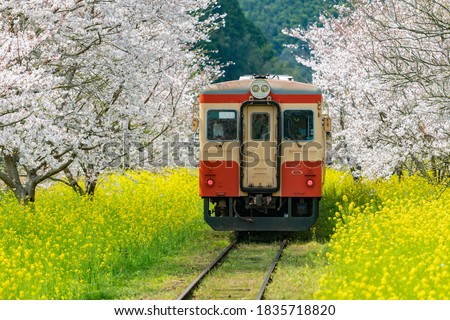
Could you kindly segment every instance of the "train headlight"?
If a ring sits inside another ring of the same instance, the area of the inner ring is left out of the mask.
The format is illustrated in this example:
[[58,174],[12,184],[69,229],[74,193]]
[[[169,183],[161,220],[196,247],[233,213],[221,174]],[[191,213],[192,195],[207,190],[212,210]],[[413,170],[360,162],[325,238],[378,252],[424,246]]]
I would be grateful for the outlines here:
[[268,93],[270,91],[270,87],[267,85],[262,85],[261,87],[261,91],[264,93]]
[[214,184],[214,180],[210,179],[209,178],[206,182],[206,184],[210,187],[212,187]]
[[270,87],[269,83],[265,80],[261,79],[257,79],[252,82],[252,83],[250,87],[250,90],[253,97],[257,99],[263,99],[267,97],[270,93]]
[[314,185],[314,181],[312,179],[308,179],[306,183],[308,187],[313,187]]

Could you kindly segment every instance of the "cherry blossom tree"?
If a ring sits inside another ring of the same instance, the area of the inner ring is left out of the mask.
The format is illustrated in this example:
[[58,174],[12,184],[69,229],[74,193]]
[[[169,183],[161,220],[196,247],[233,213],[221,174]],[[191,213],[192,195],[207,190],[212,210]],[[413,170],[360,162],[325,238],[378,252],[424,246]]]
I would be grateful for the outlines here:
[[168,131],[187,115],[193,102],[193,93],[203,84],[218,76],[221,71],[194,45],[201,40],[207,40],[210,31],[219,26],[220,17],[214,15],[204,20],[201,13],[216,2],[211,0],[184,0],[178,1],[156,0],[63,0],[56,1],[38,0],[23,1],[6,0],[0,3],[0,152],[4,161],[4,169],[0,168],[0,179],[13,190],[17,198],[25,203],[34,201],[36,186],[63,171],[73,178],[81,170],[94,185],[98,175],[106,166],[104,144],[130,135],[143,144]]
[[315,25],[306,30],[294,29],[285,32],[309,44],[313,53],[310,59],[299,57],[298,61],[314,69],[313,81],[324,90],[331,115],[334,121],[333,150],[337,164],[351,169],[355,176],[362,172],[370,177],[384,177],[407,168],[410,172],[418,172],[431,180],[448,178],[450,147],[449,140],[450,124],[449,95],[450,75],[449,56],[450,42],[449,35],[450,17],[448,0],[395,0],[378,1],[352,0],[345,6],[340,6],[338,18],[321,16],[321,26]]

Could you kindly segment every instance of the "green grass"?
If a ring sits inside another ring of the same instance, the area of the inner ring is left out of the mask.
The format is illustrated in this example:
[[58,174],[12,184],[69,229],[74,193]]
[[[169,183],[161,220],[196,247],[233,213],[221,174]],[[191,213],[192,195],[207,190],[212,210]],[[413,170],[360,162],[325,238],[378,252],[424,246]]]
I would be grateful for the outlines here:
[[231,234],[224,232],[215,232],[207,227],[201,229],[181,247],[177,250],[163,257],[157,262],[133,273],[120,277],[117,281],[111,292],[111,298],[116,299],[145,299],[172,300],[177,298],[190,283],[203,271],[229,243]]
[[276,269],[275,273],[270,284],[266,290],[265,298],[269,300],[312,300],[314,292],[318,290],[320,277],[325,273],[326,259],[325,253],[328,245],[315,242],[303,242],[299,241],[292,243],[285,249]]
[[194,292],[194,299],[206,300],[232,300],[255,299],[258,293],[278,249],[278,244],[256,243],[241,243],[236,250],[232,251],[218,268],[212,271],[210,275],[202,282],[198,290]]

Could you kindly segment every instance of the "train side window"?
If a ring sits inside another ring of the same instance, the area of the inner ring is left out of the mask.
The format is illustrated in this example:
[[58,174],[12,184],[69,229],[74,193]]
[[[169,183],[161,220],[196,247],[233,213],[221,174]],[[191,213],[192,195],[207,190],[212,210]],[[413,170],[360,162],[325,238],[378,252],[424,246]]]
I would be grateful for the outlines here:
[[207,139],[210,140],[220,140],[218,141],[237,140],[237,112],[233,110],[207,110],[207,122],[206,120],[207,127]]
[[314,126],[313,122],[314,118],[313,111],[311,110],[286,110],[284,113],[283,136],[285,140],[304,141],[308,141],[313,140],[314,134]]
[[252,140],[261,140],[266,141],[270,140],[270,115],[267,113],[252,113],[251,116],[251,134]]

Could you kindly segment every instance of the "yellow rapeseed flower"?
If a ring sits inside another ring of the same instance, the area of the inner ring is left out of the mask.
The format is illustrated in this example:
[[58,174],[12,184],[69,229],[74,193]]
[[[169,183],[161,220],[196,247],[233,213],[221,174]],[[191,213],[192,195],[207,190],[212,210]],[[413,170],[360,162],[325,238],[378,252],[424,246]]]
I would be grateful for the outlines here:
[[[367,181],[357,186],[361,191],[368,190],[372,194],[376,194],[377,200],[367,198],[366,194],[355,189],[355,186],[338,184],[333,187],[325,185],[325,189],[339,189],[344,203],[338,204],[339,214],[335,216],[340,222],[336,224],[336,232],[331,239],[327,255],[329,262],[327,272],[320,282],[320,288],[315,297],[322,299],[416,299],[450,299],[450,273],[448,272],[450,263],[450,252],[447,244],[450,243],[450,216],[447,211],[450,206],[450,190],[447,190],[438,197],[433,186],[416,177],[408,177],[399,182],[398,179],[374,182]],[[327,183],[338,183],[340,179],[327,179]],[[358,210],[356,203],[361,204],[362,211]],[[366,276],[361,279],[361,274]]]
[[119,269],[131,267],[133,263],[142,263],[142,268],[151,259],[158,256],[158,250],[183,244],[186,231],[192,229],[194,224],[203,224],[201,207],[202,203],[198,196],[198,181],[196,171],[188,169],[164,170],[160,173],[142,172],[128,172],[102,177],[94,199],[81,198],[63,184],[55,184],[48,188],[38,190],[38,200],[32,209],[18,205],[12,196],[1,199],[0,212],[0,299],[77,299],[87,297],[91,289],[95,291],[104,284],[108,284]]

